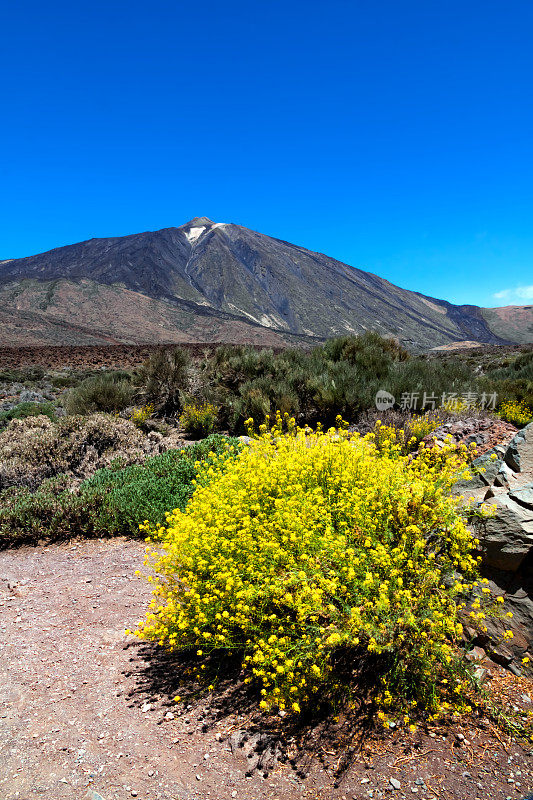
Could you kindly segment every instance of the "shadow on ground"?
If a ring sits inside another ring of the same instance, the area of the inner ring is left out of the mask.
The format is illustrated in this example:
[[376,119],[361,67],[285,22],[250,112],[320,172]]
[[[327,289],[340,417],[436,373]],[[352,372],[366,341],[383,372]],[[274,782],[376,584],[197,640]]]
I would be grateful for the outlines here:
[[[203,733],[226,728],[228,743],[233,753],[246,758],[245,773],[251,775],[257,770],[266,777],[278,762],[290,764],[300,778],[307,777],[314,761],[333,775],[337,786],[356,758],[370,756],[376,742],[384,738],[376,727],[374,707],[367,699],[369,686],[361,687],[351,695],[350,711],[336,707],[330,702],[317,702],[312,710],[298,715],[260,712],[258,708],[258,687],[244,683],[240,657],[213,657],[201,660],[194,655],[170,652],[154,643],[135,643],[127,645],[133,652],[130,658],[132,669],[127,674],[135,679],[135,687],[128,696],[132,704],[140,705],[147,701],[161,704],[168,710],[198,720]],[[197,680],[196,671],[205,664],[201,683]],[[178,705],[174,699],[178,695],[180,700]]]

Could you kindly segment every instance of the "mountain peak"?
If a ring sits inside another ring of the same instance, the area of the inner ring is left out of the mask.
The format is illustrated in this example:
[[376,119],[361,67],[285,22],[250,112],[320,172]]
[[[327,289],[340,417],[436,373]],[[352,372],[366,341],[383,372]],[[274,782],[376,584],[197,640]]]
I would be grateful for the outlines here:
[[192,219],[188,222],[181,226],[182,228],[199,227],[210,225],[214,224],[212,220],[205,216],[200,217],[196,217]]

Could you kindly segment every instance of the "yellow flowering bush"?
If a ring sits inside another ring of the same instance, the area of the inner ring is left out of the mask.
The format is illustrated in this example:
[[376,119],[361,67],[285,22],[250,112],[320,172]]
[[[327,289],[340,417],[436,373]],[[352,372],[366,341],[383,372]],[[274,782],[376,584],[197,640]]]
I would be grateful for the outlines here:
[[444,419],[437,413],[433,412],[428,413],[415,417],[410,422],[408,428],[413,447],[410,449],[415,449],[421,441],[443,423]]
[[533,420],[533,411],[523,402],[513,400],[509,401],[503,402],[499,407],[497,416],[509,422],[518,426],[524,426]]
[[187,432],[196,437],[206,436],[214,430],[217,418],[218,409],[213,404],[209,403],[196,404],[194,403],[187,403],[184,407],[179,420]]
[[392,429],[376,443],[376,434],[347,433],[341,425],[328,431],[303,429],[279,416],[271,429],[263,425],[258,436],[230,462],[214,458],[198,477],[196,490],[184,511],[169,513],[166,525],[150,532],[147,562],[155,571],[155,589],[150,611],[135,633],[169,648],[195,652],[201,664],[211,653],[241,653],[247,681],[257,682],[263,708],[286,708],[297,712],[319,692],[322,698],[340,687],[337,667],[340,659],[351,664],[349,672],[365,669],[374,679],[382,708],[400,702],[439,710],[443,692],[460,702],[460,682],[447,679],[459,673],[453,647],[463,631],[458,619],[458,600],[470,592],[477,567],[472,536],[465,527],[449,489],[467,462],[467,450],[447,445],[441,449],[421,447],[417,457],[407,456]]
[[142,428],[144,424],[152,415],[154,411],[154,406],[151,404],[146,404],[142,406],[133,409],[130,415],[130,419],[138,428]]

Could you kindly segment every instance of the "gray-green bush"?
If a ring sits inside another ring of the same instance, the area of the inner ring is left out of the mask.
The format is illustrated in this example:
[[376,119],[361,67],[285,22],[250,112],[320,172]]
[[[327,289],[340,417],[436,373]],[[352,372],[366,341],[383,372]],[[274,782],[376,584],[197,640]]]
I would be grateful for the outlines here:
[[65,403],[65,408],[68,414],[88,414],[96,412],[118,412],[130,405],[134,394],[134,388],[128,378],[124,377],[124,373],[103,373],[103,374],[88,378],[68,392]]
[[42,539],[50,541],[79,536],[92,537],[126,535],[139,535],[139,524],[146,521],[156,525],[164,522],[166,513],[175,508],[183,509],[194,490],[193,481],[197,474],[197,464],[210,458],[210,453],[225,454],[229,459],[241,446],[240,441],[215,434],[192,446],[179,450],[170,450],[160,455],[148,458],[142,463],[124,467],[117,463],[110,468],[100,470],[76,488],[68,475],[61,475],[44,481],[35,493],[26,487],[14,487],[0,492],[0,546],[36,542]]

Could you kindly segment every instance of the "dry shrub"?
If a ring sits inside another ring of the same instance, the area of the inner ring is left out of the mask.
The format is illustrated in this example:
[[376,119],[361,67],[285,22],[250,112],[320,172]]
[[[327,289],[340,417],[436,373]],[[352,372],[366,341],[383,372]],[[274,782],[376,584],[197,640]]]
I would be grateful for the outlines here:
[[68,416],[55,423],[44,416],[32,417],[22,420],[13,420],[5,430],[0,433],[0,489],[16,486],[26,486],[34,490],[45,480],[63,473],[77,479],[87,478],[98,469],[109,466],[112,461],[119,459],[126,465],[141,461],[150,450],[151,444],[136,427],[133,422],[102,413],[98,413],[87,417],[79,416]]

